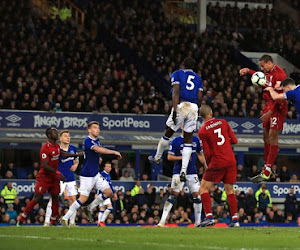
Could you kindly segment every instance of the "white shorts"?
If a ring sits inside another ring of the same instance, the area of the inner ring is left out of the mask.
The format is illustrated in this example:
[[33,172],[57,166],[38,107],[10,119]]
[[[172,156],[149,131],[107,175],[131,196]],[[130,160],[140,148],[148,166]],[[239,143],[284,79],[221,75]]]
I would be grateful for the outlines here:
[[89,177],[79,176],[80,182],[80,186],[79,190],[78,190],[81,195],[89,196],[89,195],[93,188],[94,188],[103,192],[106,189],[110,189],[109,183],[107,182],[105,178],[100,175],[100,173],[97,174],[97,175],[93,177]]
[[197,174],[194,174],[186,175],[186,182],[184,183],[182,182],[176,185],[175,182],[175,176],[178,176],[179,178],[179,174],[175,174],[172,176],[172,180],[171,187],[174,192],[178,192],[179,193],[182,189],[184,185],[185,184],[186,184],[189,189],[191,193],[196,192],[198,192],[200,188],[200,184],[199,179]]
[[62,195],[66,189],[66,196],[76,196],[78,194],[77,189],[76,181],[65,182],[61,181],[60,182],[60,194],[58,195]]
[[111,199],[109,198],[106,199],[102,202],[99,204],[99,207],[107,206],[108,205],[112,205]]
[[175,125],[172,118],[173,114],[173,107],[171,113],[168,118],[166,125],[172,129],[173,131],[177,131],[183,124],[183,129],[184,131],[190,133],[197,129],[196,128],[198,116],[198,105],[194,103],[186,102],[181,102],[181,103],[177,105],[177,119],[176,117],[177,124]]

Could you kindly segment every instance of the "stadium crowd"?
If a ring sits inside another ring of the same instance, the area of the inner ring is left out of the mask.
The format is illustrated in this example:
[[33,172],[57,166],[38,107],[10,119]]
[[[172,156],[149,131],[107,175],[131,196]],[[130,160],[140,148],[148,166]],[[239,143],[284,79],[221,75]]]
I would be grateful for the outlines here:
[[[156,190],[153,184],[149,184],[146,190],[142,189],[140,181],[137,181],[135,187],[131,190],[127,190],[123,193],[120,189],[117,192],[118,199],[113,203],[114,211],[107,217],[106,224],[158,224],[162,212],[163,206],[171,191],[170,185],[164,190],[163,188]],[[258,224],[275,223],[294,223],[299,215],[298,204],[293,188],[290,189],[290,193],[286,195],[284,206],[284,210],[278,208],[276,204],[273,204],[269,192],[263,183],[256,192],[249,188],[247,194],[243,191],[235,190],[238,202],[240,223],[254,223]],[[170,214],[167,219],[167,223],[174,224],[191,224],[193,220],[193,205],[191,195],[182,190]],[[10,201],[5,200],[4,197],[0,197],[0,223],[9,223],[14,224],[18,215],[25,209],[26,204],[30,201],[29,197],[22,199],[16,196]],[[219,188],[218,185],[214,185],[210,191],[213,213],[216,220],[221,223],[225,223],[229,224],[231,222],[226,193]],[[45,200],[35,205],[34,209],[27,218],[26,223],[40,224],[44,223],[45,210],[48,200]],[[78,210],[76,217],[76,223],[89,224],[87,215],[82,210]],[[68,208],[68,200],[64,200],[59,209],[60,214],[65,214]],[[92,215],[96,222],[99,210],[97,207]],[[95,193],[94,191],[90,194],[89,203],[93,200]],[[5,195],[2,189],[1,195]],[[12,185],[8,183],[7,187]]]
[[289,16],[285,14],[281,14],[270,8],[267,6],[264,10],[260,7],[251,9],[247,5],[242,9],[228,5],[225,7],[220,7],[219,5],[213,6],[210,2],[207,7],[207,12],[210,17],[218,23],[218,27],[221,32],[229,37],[229,39],[233,39],[238,47],[246,51],[266,52],[277,53],[281,55],[300,68],[299,53],[300,55],[299,25]]
[[[0,108],[17,109],[42,110],[54,112],[64,111],[85,112],[100,112],[150,114],[169,114],[171,104],[167,97],[157,90],[157,86],[140,75],[133,64],[127,65],[125,59],[119,53],[112,52],[103,43],[92,39],[86,32],[81,32],[68,21],[64,23],[57,19],[47,19],[38,17],[28,10],[24,0],[17,3],[24,7],[13,11],[16,1],[12,1],[9,5],[2,1],[1,9],[3,18],[2,27],[6,29],[1,33],[0,48],[2,53],[1,62],[0,85]],[[135,51],[140,60],[146,60],[169,81],[171,72],[177,69],[185,56],[191,55],[199,60],[196,71],[202,77],[204,86],[203,102],[212,106],[216,116],[259,117],[261,109],[261,88],[254,88],[249,82],[249,77],[240,77],[238,72],[240,67],[231,56],[231,51],[236,45],[235,33],[228,30],[224,33],[221,29],[207,30],[201,35],[197,34],[188,27],[177,23],[169,22],[164,12],[160,1],[143,1],[131,2],[117,1],[118,3],[102,1],[90,1],[86,11],[90,20],[94,19],[101,25],[109,29],[113,37]],[[296,118],[295,108],[290,107],[289,118]],[[222,17],[227,18],[227,11],[222,11]],[[208,6],[210,14],[215,9]]]

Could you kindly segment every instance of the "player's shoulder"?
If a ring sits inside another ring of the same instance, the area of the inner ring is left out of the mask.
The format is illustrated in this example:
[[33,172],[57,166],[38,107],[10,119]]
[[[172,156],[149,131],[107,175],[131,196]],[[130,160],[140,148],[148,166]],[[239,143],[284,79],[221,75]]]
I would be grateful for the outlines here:
[[72,151],[76,151],[77,150],[76,146],[70,144],[69,146],[69,150]]

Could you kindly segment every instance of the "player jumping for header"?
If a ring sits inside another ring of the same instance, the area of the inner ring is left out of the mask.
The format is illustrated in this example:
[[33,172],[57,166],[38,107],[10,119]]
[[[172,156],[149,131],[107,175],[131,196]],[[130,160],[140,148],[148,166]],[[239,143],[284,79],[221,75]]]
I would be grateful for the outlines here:
[[[263,98],[266,102],[263,107],[263,114],[261,118],[263,122],[264,152],[264,158],[265,164],[263,169],[261,173],[251,179],[254,182],[260,182],[269,179],[271,175],[271,168],[275,161],[278,153],[278,140],[280,131],[283,129],[283,125],[288,109],[287,102],[283,100],[274,101],[268,91],[264,91]],[[280,84],[287,76],[283,69],[274,63],[272,57],[269,55],[264,55],[260,58],[259,63],[261,69],[266,74],[267,82],[264,88],[269,87],[273,87],[278,93],[282,93],[282,90],[280,88]],[[256,72],[248,68],[244,68],[240,70],[240,75],[244,75],[248,73],[252,75]]]
[[202,79],[192,70],[196,61],[190,57],[186,57],[183,62],[183,69],[175,71],[171,76],[172,96],[173,107],[170,115],[166,123],[166,126],[163,137],[159,141],[156,154],[154,157],[150,156],[147,158],[152,162],[158,164],[160,163],[164,150],[168,148],[170,143],[170,138],[183,124],[184,136],[184,146],[182,152],[182,165],[180,175],[180,180],[185,183],[186,179],[186,173],[190,157],[192,153],[192,141],[193,131],[195,130],[198,117],[198,108],[202,95],[203,86]]

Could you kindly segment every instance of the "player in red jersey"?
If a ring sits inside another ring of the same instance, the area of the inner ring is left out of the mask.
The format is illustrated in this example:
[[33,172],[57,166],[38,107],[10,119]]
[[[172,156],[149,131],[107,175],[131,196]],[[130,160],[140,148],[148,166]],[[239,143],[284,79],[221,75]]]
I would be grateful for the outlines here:
[[58,171],[59,161],[59,156],[66,157],[71,157],[82,156],[83,154],[82,152],[77,154],[72,154],[61,151],[58,143],[55,142],[58,140],[58,132],[56,128],[50,127],[52,128],[47,128],[46,133],[48,140],[42,147],[40,151],[40,159],[41,159],[39,172],[36,178],[36,182],[34,195],[32,200],[28,203],[23,213],[18,219],[17,226],[21,225],[25,220],[28,214],[32,211],[34,206],[42,199],[44,194],[48,191],[51,195],[52,199],[52,211],[51,224],[54,225],[56,224],[56,220],[58,216],[58,200],[60,189],[59,183],[60,179],[65,180],[64,176]]
[[[271,168],[275,161],[278,153],[278,140],[280,131],[283,129],[283,124],[288,111],[287,101],[283,100],[274,101],[270,95],[269,91],[264,91],[263,95],[263,99],[266,101],[263,107],[263,115],[260,117],[263,122],[264,151],[264,158],[265,164],[262,172],[258,175],[252,178],[252,182],[260,182],[269,179],[271,175]],[[264,55],[260,58],[259,63],[261,69],[266,74],[267,82],[263,88],[269,87],[273,87],[278,93],[282,93],[282,88],[280,87],[281,81],[283,81],[287,76],[283,69],[274,63],[272,57],[269,55]],[[252,75],[256,72],[248,68],[244,68],[240,70],[240,75],[244,75],[248,73]]]
[[200,225],[200,227],[211,226],[215,224],[212,213],[211,206],[211,200],[209,190],[214,183],[219,183],[223,181],[232,217],[232,222],[228,227],[238,227],[239,225],[237,211],[238,210],[237,201],[233,189],[233,185],[236,181],[237,172],[236,165],[236,160],[231,145],[237,143],[237,139],[229,124],[224,119],[217,119],[212,117],[212,109],[207,105],[202,105],[200,109],[200,115],[203,119],[204,123],[198,132],[198,135],[202,142],[202,146],[206,159],[209,164],[204,174],[201,182],[200,191],[201,198],[206,216],[205,220]]

